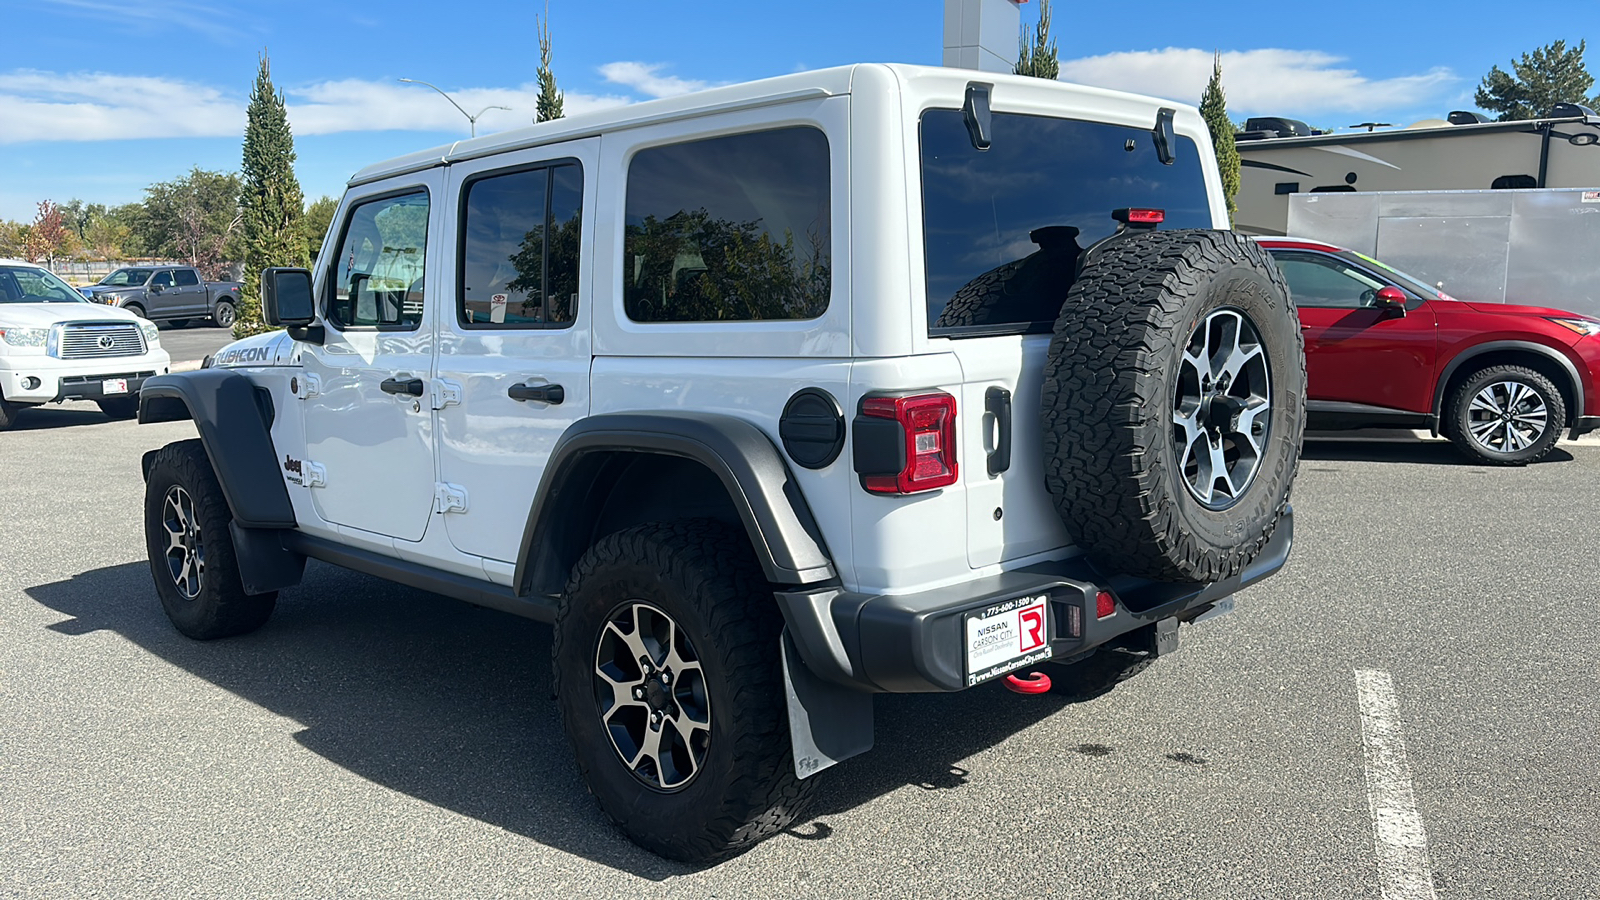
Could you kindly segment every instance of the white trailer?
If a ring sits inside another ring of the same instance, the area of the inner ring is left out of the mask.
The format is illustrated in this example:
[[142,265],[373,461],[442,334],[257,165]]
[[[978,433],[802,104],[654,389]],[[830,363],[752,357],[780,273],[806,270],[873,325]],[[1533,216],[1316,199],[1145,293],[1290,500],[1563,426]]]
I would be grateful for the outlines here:
[[1290,199],[1299,193],[1342,194],[1382,191],[1478,191],[1496,188],[1600,188],[1600,116],[1575,115],[1540,120],[1454,125],[1437,119],[1404,129],[1364,133],[1279,137],[1240,141],[1241,177],[1236,228],[1247,233],[1266,235],[1296,234],[1289,222]]
[[1289,235],[1324,241],[1373,256],[1465,301],[1556,307],[1600,318],[1600,190],[1566,189],[1434,191],[1295,194],[1287,197],[1287,228]]

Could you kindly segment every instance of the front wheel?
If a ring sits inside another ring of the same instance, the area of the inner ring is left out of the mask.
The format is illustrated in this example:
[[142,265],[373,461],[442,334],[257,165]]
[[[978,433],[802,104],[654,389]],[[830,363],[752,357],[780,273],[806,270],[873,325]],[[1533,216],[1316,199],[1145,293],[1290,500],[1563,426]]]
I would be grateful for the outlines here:
[[236,312],[234,304],[228,300],[218,301],[214,309],[212,318],[215,325],[221,328],[229,328],[234,324],[236,317]]
[[554,682],[562,719],[582,776],[604,813],[636,843],[665,857],[699,864],[737,853],[788,826],[801,813],[816,779],[798,780],[792,759],[779,646],[782,620],[760,568],[743,534],[716,521],[640,525],[603,538],[581,558],[563,595],[555,627]]
[[1474,461],[1492,465],[1520,466],[1536,461],[1544,456],[1553,448],[1567,419],[1563,397],[1553,383],[1541,373],[1523,367],[1506,365],[1487,368],[1470,376],[1452,393],[1446,418],[1447,434],[1458,449]]
[[188,440],[166,445],[153,458],[146,480],[145,527],[150,568],[163,607],[176,629],[190,638],[205,640],[241,635],[259,628],[272,615],[277,593],[246,594],[241,581],[230,529],[231,513],[200,440]]
[[122,308],[132,313],[140,319],[148,319],[147,313],[142,305],[135,303],[123,304]]

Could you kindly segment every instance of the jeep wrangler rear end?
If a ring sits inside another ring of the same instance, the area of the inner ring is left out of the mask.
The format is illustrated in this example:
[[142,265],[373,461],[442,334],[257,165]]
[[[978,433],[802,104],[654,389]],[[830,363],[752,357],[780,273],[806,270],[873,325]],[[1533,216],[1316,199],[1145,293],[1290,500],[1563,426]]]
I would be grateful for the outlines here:
[[1281,276],[1259,247],[1227,231],[1219,179],[1200,116],[1155,100],[1025,78],[943,69],[860,64],[570,118],[402,158],[358,172],[339,208],[317,271],[271,269],[262,277],[266,313],[287,331],[236,343],[210,369],[146,383],[141,420],[196,419],[201,437],[148,455],[147,527],[153,573],[166,610],[182,632],[204,640],[256,629],[310,557],[555,624],[555,683],[564,724],[590,791],[631,838],[664,856],[705,861],[738,851],[799,817],[822,769],[871,748],[873,693],[957,691],[1002,678],[1017,689],[1096,694],[1176,645],[1178,626],[1230,608],[1234,591],[1281,568],[1289,549],[1304,377],[1299,331]]

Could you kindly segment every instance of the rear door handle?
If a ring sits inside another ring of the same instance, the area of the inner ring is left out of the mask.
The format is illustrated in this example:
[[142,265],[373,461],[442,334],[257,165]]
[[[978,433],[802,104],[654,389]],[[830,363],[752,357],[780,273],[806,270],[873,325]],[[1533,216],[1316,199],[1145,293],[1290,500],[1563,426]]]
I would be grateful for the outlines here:
[[523,383],[518,383],[508,388],[508,396],[512,399],[520,402],[535,401],[558,405],[564,402],[564,389],[562,385],[556,384],[548,384],[530,385]]
[[380,386],[383,392],[398,395],[407,395],[420,398],[424,391],[424,381],[419,378],[406,379],[388,378],[383,381]]
[[1011,391],[998,387],[990,387],[986,393],[985,401],[986,411],[995,417],[997,429],[995,449],[988,454],[987,465],[989,475],[994,476],[1007,471],[1011,463],[1012,429],[1012,412]]

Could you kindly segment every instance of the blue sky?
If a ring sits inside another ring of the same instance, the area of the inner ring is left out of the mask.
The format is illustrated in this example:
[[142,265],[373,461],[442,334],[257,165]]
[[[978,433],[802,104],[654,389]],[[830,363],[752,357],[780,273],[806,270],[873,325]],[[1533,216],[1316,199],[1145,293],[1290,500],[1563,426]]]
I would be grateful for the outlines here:
[[[0,0],[8,40],[0,61],[0,218],[30,220],[39,200],[121,203],[141,198],[144,185],[182,175],[191,167],[237,170],[245,104],[261,49],[270,52],[275,83],[286,92],[297,141],[299,175],[308,198],[339,193],[348,175],[365,164],[466,136],[467,120],[436,93],[396,79],[424,79],[452,92],[470,112],[498,102],[514,112],[489,111],[478,123],[481,134],[530,122],[537,62],[536,1],[351,3],[344,0],[203,3],[198,0]],[[1231,114],[1281,114],[1329,127],[1373,120],[1403,124],[1472,106],[1471,93],[1488,67],[1555,39],[1589,38],[1600,16],[1592,0],[1495,4],[1465,0],[1453,4],[1349,1],[1336,4],[1096,3],[1055,0],[1055,27],[1064,79],[1198,102],[1213,49],[1222,51]],[[617,0],[607,3],[549,0],[555,71],[570,111],[650,99],[709,85],[861,61],[940,62],[944,0]],[[1022,7],[1025,24],[1038,13],[1035,0]]]

